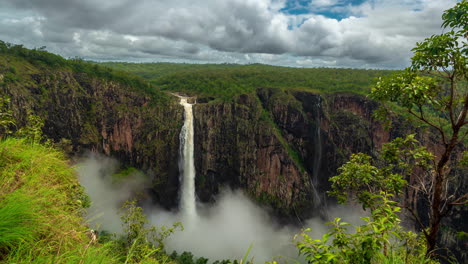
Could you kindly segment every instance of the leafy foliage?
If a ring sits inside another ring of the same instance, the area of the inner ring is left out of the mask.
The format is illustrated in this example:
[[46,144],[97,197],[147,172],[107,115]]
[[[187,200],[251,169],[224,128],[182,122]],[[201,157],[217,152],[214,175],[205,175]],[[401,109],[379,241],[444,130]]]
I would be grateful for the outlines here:
[[136,206],[136,200],[131,201],[127,201],[122,208],[124,210],[121,218],[123,223],[125,236],[124,238],[125,258],[125,263],[137,263],[155,261],[159,259],[168,259],[168,255],[165,255],[164,246],[164,240],[174,232],[178,228],[182,229],[182,225],[179,223],[175,223],[170,229],[163,226],[159,229],[155,226],[147,227],[148,221],[141,207]]
[[436,263],[425,256],[426,248],[417,235],[410,231],[406,231],[400,225],[400,219],[398,215],[401,209],[392,198],[400,194],[407,183],[402,176],[410,174],[417,170],[429,170],[433,167],[430,161],[433,157],[425,148],[420,146],[414,135],[409,135],[404,138],[397,138],[383,146],[378,160],[374,160],[370,156],[360,153],[352,155],[349,161],[338,169],[339,175],[330,178],[332,189],[329,193],[337,198],[340,203],[345,203],[351,197],[363,206],[363,209],[370,209],[370,217],[360,217],[366,224],[355,227],[355,233],[348,229],[349,224],[336,217],[334,222],[328,224],[333,227],[320,239],[313,239],[304,232],[299,235],[303,238],[296,244],[300,251],[310,263]]
[[364,208],[373,208],[374,196],[382,192],[394,195],[399,195],[407,183],[402,175],[408,175],[413,173],[417,168],[419,173],[421,170],[426,171],[432,168],[430,161],[433,157],[431,153],[427,151],[425,147],[420,146],[414,135],[409,135],[404,138],[397,138],[391,142],[383,145],[380,155],[380,160],[375,161],[368,155],[362,153],[352,154],[350,160],[338,169],[339,175],[330,178],[332,185],[332,189],[329,193],[337,198],[339,203],[343,203],[347,201],[348,197],[355,196],[358,202],[362,204]]
[[330,230],[319,239],[313,239],[306,232],[311,229],[307,229],[297,236],[302,238],[296,243],[300,253],[305,256],[309,263],[326,264],[331,264],[338,263],[342,264],[349,263],[361,263],[365,264],[378,263],[437,263],[426,258],[424,244],[418,243],[417,237],[414,233],[405,231],[399,226],[400,220],[397,214],[401,209],[392,201],[386,193],[382,192],[376,195],[370,195],[369,199],[373,200],[372,204],[374,205],[370,217],[361,217],[365,224],[355,227],[355,232],[351,232],[348,228],[350,224],[342,221],[338,218],[328,224],[332,226]]
[[42,141],[45,140],[45,139],[42,132],[42,128],[44,125],[44,121],[40,117],[36,115],[31,112],[29,112],[27,116],[27,121],[26,125],[20,128],[15,134],[16,136],[25,138],[30,141],[34,143],[37,143]]
[[[463,142],[467,134],[468,90],[467,60],[468,50],[468,0],[463,0],[454,7],[444,12],[442,26],[453,28],[446,33],[432,36],[417,45],[413,50],[412,66],[404,71],[390,76],[380,78],[372,90],[371,97],[385,103],[396,103],[419,121],[439,131],[443,152],[438,155],[434,155],[419,145],[413,134],[404,139],[398,138],[383,147],[379,159],[375,160],[361,153],[352,155],[350,160],[339,169],[340,175],[331,178],[333,191],[330,193],[336,196],[340,202],[345,202],[350,195],[371,212],[371,218],[361,218],[368,224],[356,228],[356,233],[352,234],[344,227],[348,225],[337,219],[332,224],[332,229],[319,240],[310,238],[306,233],[301,234],[304,240],[297,243],[300,251],[312,263],[435,263],[429,257],[435,257],[436,242],[442,218],[447,216],[453,206],[466,204],[468,196],[464,194],[458,197],[448,193],[449,174],[452,167],[457,167],[456,161],[461,159],[454,154],[456,147]],[[425,245],[418,241],[415,234],[403,231],[399,225],[398,213],[400,209],[392,197],[401,193],[402,189],[406,184],[404,178],[409,177],[417,167],[425,177],[416,178],[418,186],[411,186],[416,190],[422,190],[431,207],[429,225],[425,226],[417,215],[412,211],[424,234]],[[395,105],[387,104],[385,109],[377,113],[384,121]]]
[[466,116],[468,111],[468,21],[467,17],[468,1],[464,0],[444,12],[442,26],[449,29],[445,33],[432,36],[417,44],[413,50],[412,65],[404,72],[385,78],[381,78],[372,90],[371,97],[382,102],[387,109],[379,114],[380,118],[385,119],[392,108],[391,103],[396,103],[421,123],[437,131],[441,137],[438,144],[442,150],[438,155],[433,155],[432,161],[434,166],[430,172],[430,176],[425,179],[420,178],[416,186],[411,186],[416,190],[423,190],[418,192],[419,197],[429,202],[430,206],[429,226],[424,225],[419,221],[424,232],[428,248],[428,254],[435,255],[436,243],[442,221],[450,212],[453,206],[466,204],[468,200],[468,194],[457,191],[458,188],[447,188],[456,184],[457,179],[449,176],[452,169],[458,167],[457,162],[461,160],[456,149],[466,142],[468,131]]
[[[179,264],[207,264],[209,260],[203,257],[198,258],[194,256],[191,252],[184,252],[179,255],[174,251],[170,256],[172,260],[173,260]],[[232,262],[228,260],[225,260],[221,261],[216,261],[212,263],[214,264],[228,264],[232,263]]]
[[0,140],[4,137],[12,134],[16,125],[15,119],[14,119],[13,115],[13,111],[9,108],[10,99],[6,97],[0,97]]
[[[135,75],[122,71],[116,71],[110,68],[105,67],[85,61],[79,58],[65,59],[58,55],[46,51],[44,46],[38,49],[30,49],[26,48],[22,45],[14,45],[0,40],[0,54],[5,60],[9,60],[13,58],[20,58],[27,61],[35,67],[47,71],[53,70],[70,71],[77,73],[87,74],[89,76],[117,82],[126,85],[131,89],[144,92],[152,97],[152,98],[162,102],[167,99],[167,95],[161,92],[145,80]],[[16,83],[22,75],[12,66],[10,66],[10,70],[4,75],[4,83]],[[26,68],[25,65],[21,65],[21,66]],[[1,73],[1,66],[0,68],[0,75]]]

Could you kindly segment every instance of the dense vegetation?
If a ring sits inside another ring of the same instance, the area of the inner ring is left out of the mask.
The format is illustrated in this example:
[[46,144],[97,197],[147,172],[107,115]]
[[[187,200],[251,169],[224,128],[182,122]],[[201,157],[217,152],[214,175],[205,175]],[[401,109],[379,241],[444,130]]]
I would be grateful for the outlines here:
[[[138,76],[122,71],[116,71],[110,68],[104,67],[84,61],[78,58],[70,59],[66,59],[58,55],[46,51],[44,47],[37,49],[28,49],[21,45],[16,45],[4,42],[0,40],[0,74],[3,70],[5,74],[3,78],[5,83],[12,82],[18,82],[22,81],[22,74],[29,74],[38,73],[38,71],[49,71],[53,70],[64,71],[87,74],[87,75],[105,80],[118,82],[132,88],[152,95],[156,99],[165,96],[160,92],[146,81]],[[161,102],[168,98],[162,98]]]
[[50,147],[30,142],[25,139],[9,138],[0,142],[0,162],[1,166],[0,177],[1,184],[0,193],[0,262],[9,263],[77,263],[81,260],[85,263],[108,263],[113,257],[106,256],[106,247],[90,247],[90,241],[87,237],[87,229],[83,224],[82,214],[85,197],[72,169],[67,163],[62,154]]
[[[400,240],[406,236],[397,235],[395,239],[388,240],[389,228],[392,224],[392,208],[400,210],[396,203],[405,204],[399,199],[403,194],[404,186],[414,192],[414,199],[419,205],[404,206],[409,212],[421,233],[421,238],[425,243],[425,258],[440,259],[450,259],[452,253],[445,252],[444,245],[439,244],[442,232],[451,232],[451,236],[464,237],[466,226],[443,227],[444,221],[458,209],[465,215],[468,202],[468,194],[463,179],[466,175],[466,149],[464,145],[468,131],[468,66],[468,0],[463,0],[442,14],[444,33],[427,38],[422,42],[416,44],[411,66],[404,71],[385,78],[380,78],[371,92],[371,98],[379,101],[384,105],[376,116],[388,120],[396,104],[414,118],[434,131],[437,136],[432,143],[435,147],[428,149],[411,135],[394,139],[382,148],[380,155],[376,159],[361,153],[352,155],[350,160],[339,169],[340,174],[331,178],[333,193],[342,203],[351,197],[370,210],[373,218],[380,213],[379,221],[371,221],[381,236],[380,241],[367,237],[361,237],[358,242],[359,247],[366,250],[357,250],[358,257],[366,263],[372,263],[373,256],[358,255],[366,252],[375,256],[387,253],[386,242]],[[342,257],[345,264],[355,256],[355,248],[348,249],[343,245],[353,241],[354,236],[341,232],[338,220],[331,234],[335,237],[332,247],[322,255],[333,258]],[[310,253],[311,259],[328,245],[324,245],[328,236],[318,243],[313,241],[305,248],[305,252]],[[344,248],[351,256],[339,251]],[[388,202],[394,206],[381,207]],[[358,234],[366,230],[358,229]],[[320,262],[316,263],[327,263],[331,261]]]
[[134,73],[146,79],[163,90],[182,92],[227,100],[244,93],[252,93],[258,88],[272,88],[307,91],[324,93],[345,92],[351,92],[361,94],[367,94],[370,90],[371,85],[377,77],[392,73],[391,71],[379,70],[340,69],[326,68],[296,68],[282,67],[258,64],[246,65],[224,64],[204,64],[198,65],[162,63],[109,63],[103,63],[105,66]]
[[[109,142],[109,151],[123,151],[119,142],[108,140],[116,127],[123,131],[125,127],[132,127],[132,143],[126,145],[126,153],[142,153],[141,158],[132,162],[131,166],[148,167],[154,166],[152,169],[161,175],[168,171],[160,163],[168,164],[169,158],[161,157],[156,168],[156,162],[150,163],[146,157],[154,157],[159,148],[167,148],[168,143],[178,142],[175,134],[179,131],[181,123],[181,110],[175,97],[159,90],[148,82],[133,74],[117,71],[76,59],[67,60],[59,56],[40,49],[31,50],[18,45],[8,44],[0,41],[0,97],[10,98],[7,104],[17,122],[15,127],[9,128],[16,131],[26,123],[26,117],[30,112],[42,118],[46,124],[43,131],[50,139],[56,142],[62,141],[70,145],[69,151],[78,151],[84,149],[95,149],[102,152],[103,142]],[[155,134],[163,135],[156,138]]]

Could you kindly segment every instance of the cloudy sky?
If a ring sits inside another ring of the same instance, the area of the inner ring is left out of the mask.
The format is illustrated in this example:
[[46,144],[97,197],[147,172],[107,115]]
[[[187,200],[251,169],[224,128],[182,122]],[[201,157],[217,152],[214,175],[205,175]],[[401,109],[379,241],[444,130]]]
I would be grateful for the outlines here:
[[410,50],[416,43],[433,34],[441,33],[441,16],[443,11],[453,6],[457,0],[0,0],[0,40],[17,44],[22,44],[30,48],[46,46],[48,50],[66,57],[79,57],[95,60],[113,60],[147,62],[164,61],[203,63],[263,63],[277,65],[304,67],[402,68],[409,65]]

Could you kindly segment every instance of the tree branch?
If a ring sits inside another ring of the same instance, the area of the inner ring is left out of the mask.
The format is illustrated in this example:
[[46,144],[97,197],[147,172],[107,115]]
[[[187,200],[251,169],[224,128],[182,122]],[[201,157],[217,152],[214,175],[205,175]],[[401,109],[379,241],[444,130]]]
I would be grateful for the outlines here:
[[409,113],[417,118],[430,126],[438,130],[440,133],[441,134],[444,145],[446,145],[447,144],[446,139],[445,133],[442,128],[436,125],[429,121],[423,116],[421,107],[417,106],[420,108],[421,114],[422,115],[419,115],[415,113],[409,108],[407,108],[407,110]]
[[402,208],[404,208],[408,210],[416,221],[420,227],[423,232],[423,233],[426,238],[426,240],[429,236],[429,235],[426,230],[426,228],[423,224],[419,217],[417,215],[413,210],[413,209],[408,206],[402,206]]
[[455,125],[454,127],[453,125],[454,131],[456,127],[458,129],[461,128],[465,123],[466,125],[466,117],[468,109],[468,94],[466,94],[465,97],[463,108],[458,117]]
[[468,134],[468,130],[466,131],[465,132],[463,136],[461,136],[460,141],[461,142],[463,142],[465,138]]
[[453,128],[455,126],[455,122],[453,114],[453,110],[454,92],[454,85],[455,85],[454,81],[453,76],[450,76],[450,99],[448,105],[450,120]]
[[451,205],[465,205],[468,201],[468,193],[465,193],[465,194],[458,198],[453,201],[454,202],[448,203]]

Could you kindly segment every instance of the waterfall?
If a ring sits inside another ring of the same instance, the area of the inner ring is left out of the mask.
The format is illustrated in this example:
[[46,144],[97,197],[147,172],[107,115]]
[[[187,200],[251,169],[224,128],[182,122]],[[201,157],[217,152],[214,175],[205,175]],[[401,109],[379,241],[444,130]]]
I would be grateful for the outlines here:
[[316,132],[315,147],[313,165],[313,173],[312,177],[313,185],[316,187],[318,184],[318,178],[321,164],[322,156],[322,144],[321,140],[320,113],[321,104],[320,102],[320,98],[318,98],[318,101],[316,107],[316,117],[315,121],[316,125]]
[[325,194],[320,194],[318,189],[319,185],[319,174],[322,161],[322,148],[321,129],[320,125],[321,121],[320,115],[321,103],[320,96],[318,99],[316,106],[316,116],[315,121],[316,125],[315,142],[315,147],[313,165],[313,169],[311,183],[314,197],[313,202],[314,208],[319,209],[320,216],[324,218],[328,218],[327,215]]
[[180,103],[184,108],[184,124],[180,133],[180,154],[179,167],[181,183],[180,209],[183,216],[193,221],[196,217],[195,179],[194,154],[194,138],[193,117],[192,104],[188,103],[187,98],[183,97],[180,97]]

